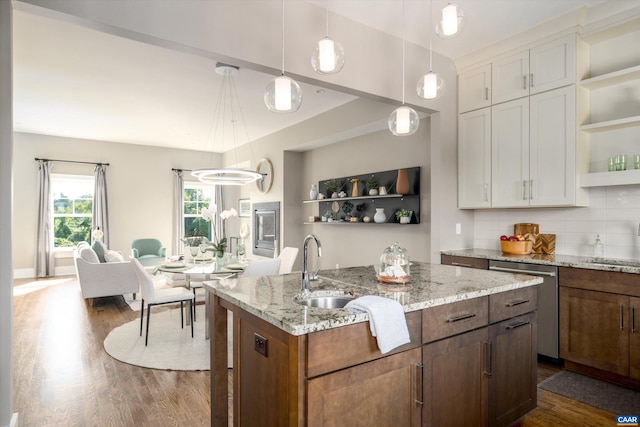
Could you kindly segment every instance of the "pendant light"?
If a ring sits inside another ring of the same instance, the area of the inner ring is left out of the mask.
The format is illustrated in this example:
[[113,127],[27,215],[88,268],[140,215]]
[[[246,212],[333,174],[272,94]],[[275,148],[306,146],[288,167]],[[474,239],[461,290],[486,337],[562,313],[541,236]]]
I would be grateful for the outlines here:
[[421,77],[417,84],[417,93],[422,99],[431,100],[438,98],[444,90],[444,82],[441,77],[432,71],[432,44],[431,39],[432,17],[432,0],[430,0],[429,21],[429,72]]
[[296,112],[300,107],[302,100],[302,92],[300,87],[296,81],[284,75],[284,59],[285,55],[284,40],[284,28],[285,24],[284,15],[284,0],[282,0],[282,74],[271,81],[266,87],[264,95],[264,100],[265,104],[270,111],[280,113]]
[[442,9],[441,18],[436,27],[436,32],[438,36],[444,39],[447,39],[455,37],[461,33],[463,29],[465,21],[465,17],[463,11],[456,4],[450,3]]
[[[213,134],[213,140],[218,134],[222,146],[225,135],[225,123],[229,121],[232,125],[232,134],[236,156],[236,163],[238,163],[237,142],[238,138],[237,134],[238,128],[237,124],[239,120],[244,127],[247,139],[250,143],[246,126],[242,112],[233,76],[239,72],[239,68],[234,66],[221,63],[216,63],[216,73],[223,76],[221,87],[214,115]],[[192,171],[192,176],[196,177],[202,182],[219,185],[244,185],[258,180],[262,178],[261,174],[255,171],[235,168],[206,168]]]
[[393,111],[389,117],[388,122],[388,126],[392,134],[398,136],[407,136],[416,132],[419,126],[419,117],[416,111],[410,107],[405,105],[405,45],[404,22],[404,0],[402,2],[402,87],[402,105]]
[[341,44],[329,38],[329,19],[328,0],[327,0],[326,9],[326,34],[324,38],[319,40],[311,59],[313,69],[319,74],[332,74],[340,72],[344,65],[345,57],[343,48]]

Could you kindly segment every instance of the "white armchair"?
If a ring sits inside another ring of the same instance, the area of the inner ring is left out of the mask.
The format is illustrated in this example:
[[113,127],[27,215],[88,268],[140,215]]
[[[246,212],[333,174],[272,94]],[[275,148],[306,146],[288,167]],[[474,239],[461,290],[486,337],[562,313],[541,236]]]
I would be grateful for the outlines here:
[[89,247],[85,247],[74,251],[74,259],[78,280],[80,285],[83,298],[92,298],[119,295],[131,293],[134,299],[139,291],[139,282],[132,265],[130,261],[114,262],[110,262],[100,263],[94,251]]

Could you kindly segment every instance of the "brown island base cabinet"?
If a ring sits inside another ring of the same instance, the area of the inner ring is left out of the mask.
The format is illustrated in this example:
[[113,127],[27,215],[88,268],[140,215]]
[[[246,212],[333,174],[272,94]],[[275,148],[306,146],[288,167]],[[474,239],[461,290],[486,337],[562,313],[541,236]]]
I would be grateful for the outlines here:
[[212,409],[212,426],[226,426],[228,422],[227,339],[227,310],[233,311],[233,424],[237,426],[472,426],[508,426],[536,407],[537,303],[536,286],[531,286],[406,313],[411,342],[385,355],[381,354],[366,322],[294,336],[215,295],[208,295],[212,308],[210,316],[212,369],[211,393]]
[[560,355],[565,361],[566,368],[617,383],[640,390],[640,295],[639,276],[635,274],[574,268],[559,268],[560,297]]

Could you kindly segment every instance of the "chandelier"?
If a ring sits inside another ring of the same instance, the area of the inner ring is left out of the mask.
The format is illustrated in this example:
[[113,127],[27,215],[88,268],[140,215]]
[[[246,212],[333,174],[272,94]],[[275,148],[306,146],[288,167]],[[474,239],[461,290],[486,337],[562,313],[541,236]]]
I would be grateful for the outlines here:
[[[214,139],[218,133],[219,127],[221,127],[221,144],[225,134],[224,131],[226,121],[231,122],[234,145],[237,157],[238,121],[240,119],[247,135],[247,140],[250,143],[246,126],[239,103],[239,99],[233,76],[239,72],[239,67],[234,66],[218,62],[215,69],[216,73],[222,75],[223,79],[214,115],[215,126]],[[255,171],[237,168],[205,168],[195,170],[191,172],[192,176],[196,177],[202,182],[219,185],[244,185],[262,179],[262,174]],[[229,110],[225,112],[225,106]]]

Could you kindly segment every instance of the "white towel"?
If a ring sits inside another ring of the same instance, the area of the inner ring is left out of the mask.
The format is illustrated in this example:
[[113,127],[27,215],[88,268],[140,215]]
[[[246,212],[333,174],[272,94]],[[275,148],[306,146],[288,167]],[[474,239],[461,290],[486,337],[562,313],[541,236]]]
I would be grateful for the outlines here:
[[370,329],[373,336],[377,338],[377,344],[382,354],[387,353],[397,347],[410,342],[410,337],[403,308],[400,303],[394,300],[382,297],[372,295],[360,297],[348,303],[345,308],[353,313],[362,312],[366,312],[369,316]]

